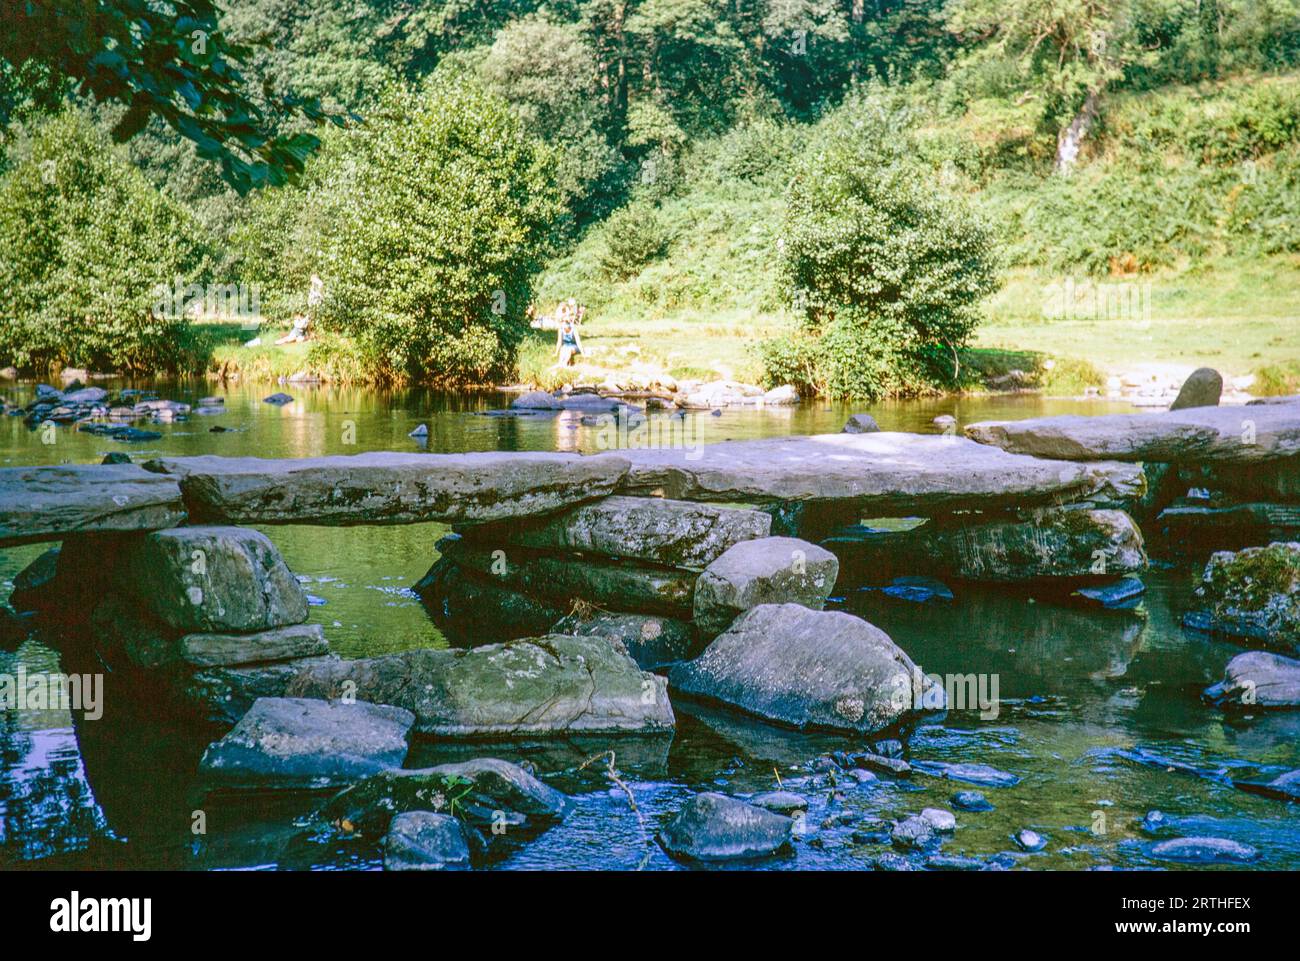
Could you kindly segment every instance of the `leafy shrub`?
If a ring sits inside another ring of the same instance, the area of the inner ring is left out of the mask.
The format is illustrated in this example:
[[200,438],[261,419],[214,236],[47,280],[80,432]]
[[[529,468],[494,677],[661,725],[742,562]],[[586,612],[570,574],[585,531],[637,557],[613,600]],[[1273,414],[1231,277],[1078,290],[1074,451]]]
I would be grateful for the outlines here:
[[883,97],[871,97],[836,113],[820,132],[820,148],[798,166],[787,200],[782,267],[786,288],[802,316],[805,330],[785,347],[774,347],[767,356],[779,366],[809,367],[814,376],[789,381],[837,397],[875,397],[914,390],[937,368],[938,347],[951,351],[965,344],[979,320],[978,302],[997,287],[991,232],[960,197],[942,190],[933,172],[912,158],[906,133],[911,118]]
[[[284,257],[272,278],[283,301],[305,294],[311,271],[321,274],[327,289],[319,314],[322,328],[350,339],[349,366],[361,358],[376,379],[416,379],[449,384],[482,383],[507,372],[528,326],[525,317],[531,283],[562,207],[553,152],[529,137],[503,100],[486,94],[470,77],[436,75],[422,88],[393,87],[384,95],[366,124],[330,139],[308,170],[308,186],[282,200],[266,200],[261,221],[245,232],[246,258],[272,258],[275,236],[284,238]],[[288,215],[278,204],[291,204]]]
[[638,273],[644,266],[662,256],[667,249],[670,239],[656,211],[641,204],[634,204],[616,211],[601,228],[607,246],[600,260],[601,269],[610,279],[623,280]]
[[203,282],[204,252],[193,238],[197,227],[183,209],[153,188],[85,117],[71,109],[40,126],[0,183],[0,357],[21,367],[40,369],[63,365],[143,373],[189,366],[187,320],[157,309],[157,286]]

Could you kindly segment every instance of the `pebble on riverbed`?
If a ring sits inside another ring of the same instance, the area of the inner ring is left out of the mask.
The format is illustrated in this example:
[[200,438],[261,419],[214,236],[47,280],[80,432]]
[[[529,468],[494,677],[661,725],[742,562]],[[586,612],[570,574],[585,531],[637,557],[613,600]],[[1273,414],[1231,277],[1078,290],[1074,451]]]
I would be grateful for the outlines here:
[[1041,851],[1047,847],[1048,840],[1036,832],[1030,829],[1022,829],[1012,836],[1015,843],[1024,851],[1032,853]]

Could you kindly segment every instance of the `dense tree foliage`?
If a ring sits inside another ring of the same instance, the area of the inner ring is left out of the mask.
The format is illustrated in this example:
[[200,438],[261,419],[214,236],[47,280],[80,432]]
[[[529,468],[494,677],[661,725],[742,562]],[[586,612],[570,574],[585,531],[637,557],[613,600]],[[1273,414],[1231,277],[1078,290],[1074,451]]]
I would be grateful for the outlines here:
[[319,320],[323,327],[351,338],[379,375],[461,383],[484,382],[507,371],[525,330],[531,279],[540,264],[552,226],[562,210],[554,152],[530,138],[502,100],[485,93],[471,78],[437,76],[417,90],[397,85],[377,102],[368,123],[331,138],[319,160],[323,170],[296,196],[270,196],[256,206],[257,225],[242,233],[251,277],[262,280],[261,264],[275,264],[268,285],[286,302],[306,294],[312,273],[322,276],[327,292]]
[[[265,98],[255,98],[240,69],[252,50],[227,38],[214,0],[42,0],[38,2],[9,2],[0,6],[0,81],[10,94],[0,98],[0,107],[19,107],[14,94],[19,88],[37,106],[52,106],[70,92],[127,107],[113,125],[113,138],[121,143],[140,132],[152,117],[159,117],[179,135],[192,142],[203,158],[219,162],[225,179],[239,191],[281,182],[299,171],[319,140],[306,131],[275,134]],[[273,105],[284,110],[299,110],[316,119],[324,116],[315,102],[291,99]]]
[[931,171],[915,159],[907,134],[910,123],[901,107],[876,94],[847,105],[818,129],[815,146],[796,167],[788,199],[781,254],[786,287],[804,324],[791,340],[768,345],[772,367],[783,368],[783,380],[835,396],[878,396],[901,387],[891,382],[891,370],[920,366],[937,346],[952,352],[966,343],[978,320],[977,304],[997,287],[991,231],[972,212],[964,199],[943,188]]
[[[1271,253],[1300,250],[1294,218],[1300,94],[1285,73],[1300,63],[1300,0],[553,0],[60,0],[0,6],[0,171],[24,165],[30,131],[71,101],[103,133],[125,138],[140,180],[113,166],[118,200],[136,194],[180,217],[213,280],[257,282],[265,315],[278,322],[304,310],[313,273],[330,291],[317,325],[358,352],[372,375],[479,380],[509,365],[532,282],[549,298],[574,295],[618,309],[773,312],[794,307],[799,329],[767,350],[770,375],[837,394],[897,393],[949,381],[991,279],[993,245],[1007,264],[1098,273],[1150,270],[1230,245]],[[90,223],[62,214],[60,246],[85,246]],[[13,290],[3,320],[32,325],[39,313]],[[22,245],[7,260],[18,275],[43,276],[44,266],[20,264]],[[53,358],[34,348],[15,357]],[[81,297],[100,295],[84,278]]]
[[157,287],[199,282],[203,275],[203,251],[193,242],[193,222],[183,209],[163,195],[80,113],[69,111],[44,123],[18,151],[19,158],[0,181],[0,356],[23,366],[67,365],[141,372],[175,368],[185,362],[185,318],[158,307]]

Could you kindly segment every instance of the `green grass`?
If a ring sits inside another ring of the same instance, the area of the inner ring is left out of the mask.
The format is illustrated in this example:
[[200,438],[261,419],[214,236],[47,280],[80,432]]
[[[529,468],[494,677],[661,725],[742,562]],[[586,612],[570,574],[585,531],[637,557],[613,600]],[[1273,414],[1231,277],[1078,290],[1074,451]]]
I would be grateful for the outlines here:
[[[1068,314],[1054,307],[1047,312],[1044,302],[1060,303],[1048,293],[1054,284],[1064,290],[1064,278],[1026,269],[1011,273],[1005,286],[989,303],[989,318],[977,333],[976,345],[1043,352],[1054,357],[1084,361],[1109,376],[1146,366],[1179,367],[1213,366],[1227,377],[1255,374],[1262,390],[1288,394],[1287,384],[1296,385],[1297,344],[1300,340],[1300,257],[1292,254],[1249,259],[1217,258],[1188,269],[1100,280],[1094,283],[1128,286],[1099,293],[1102,309],[1090,309],[1086,294],[1080,307]],[[1111,309],[1120,316],[1106,316],[1106,301],[1139,305],[1135,316]]]

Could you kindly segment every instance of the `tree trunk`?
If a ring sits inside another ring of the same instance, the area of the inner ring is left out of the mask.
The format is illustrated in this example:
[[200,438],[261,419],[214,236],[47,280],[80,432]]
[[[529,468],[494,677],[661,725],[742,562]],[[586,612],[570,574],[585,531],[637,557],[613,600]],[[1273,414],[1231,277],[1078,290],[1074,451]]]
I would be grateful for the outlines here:
[[1056,172],[1068,176],[1076,162],[1081,146],[1096,119],[1098,112],[1099,91],[1090,90],[1080,111],[1068,126],[1061,131],[1058,137],[1058,144],[1056,158]]

